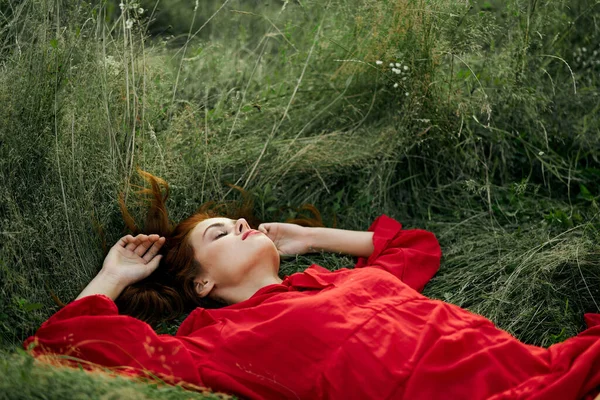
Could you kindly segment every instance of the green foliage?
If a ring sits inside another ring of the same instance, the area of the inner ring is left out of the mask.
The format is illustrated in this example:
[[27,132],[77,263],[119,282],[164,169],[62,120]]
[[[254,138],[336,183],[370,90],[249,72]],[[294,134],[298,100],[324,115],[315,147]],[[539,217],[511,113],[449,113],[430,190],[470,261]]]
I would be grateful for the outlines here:
[[[426,294],[479,312],[529,344],[550,345],[583,330],[582,312],[600,312],[598,199],[600,195],[600,129],[598,89],[600,3],[581,1],[490,0],[485,2],[348,0],[289,2],[213,1],[191,2],[174,0],[130,2],[107,1],[92,3],[62,1],[0,2],[0,199],[0,348],[18,345],[57,309],[52,294],[67,303],[96,275],[107,249],[124,233],[116,199],[139,165],[171,183],[170,216],[176,221],[191,214],[203,201],[231,199],[236,195],[225,183],[239,184],[254,196],[256,214],[264,220],[281,220],[294,216],[295,208],[307,202],[317,205],[327,225],[364,231],[375,217],[385,212],[409,227],[430,228],[441,240],[444,256],[441,271],[426,289]],[[354,265],[348,256],[320,254],[286,259],[280,268],[283,277],[314,263],[335,269]],[[175,334],[178,322],[157,327],[160,332]]]

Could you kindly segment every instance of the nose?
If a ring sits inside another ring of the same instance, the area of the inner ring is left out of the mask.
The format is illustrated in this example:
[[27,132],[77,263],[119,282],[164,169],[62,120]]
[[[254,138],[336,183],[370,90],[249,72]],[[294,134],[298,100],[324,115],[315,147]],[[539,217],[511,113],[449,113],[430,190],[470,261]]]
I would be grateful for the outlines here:
[[247,221],[243,218],[239,218],[236,222],[235,229],[236,230],[236,234],[242,234],[248,230],[250,230],[251,229]]

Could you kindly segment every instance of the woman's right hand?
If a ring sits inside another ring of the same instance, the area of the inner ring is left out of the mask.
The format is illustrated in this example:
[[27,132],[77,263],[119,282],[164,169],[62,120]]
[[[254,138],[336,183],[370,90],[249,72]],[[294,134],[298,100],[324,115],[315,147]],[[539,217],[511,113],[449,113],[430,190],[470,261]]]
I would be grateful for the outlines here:
[[128,286],[149,276],[159,265],[162,255],[156,255],[167,239],[156,234],[148,235],[140,234],[136,236],[128,235],[123,237],[111,248],[104,261],[101,272],[106,276],[123,285]]
[[299,255],[307,253],[310,249],[309,236],[309,230],[310,228],[290,223],[264,223],[259,225],[258,230],[268,236],[274,243],[280,255],[284,256]]

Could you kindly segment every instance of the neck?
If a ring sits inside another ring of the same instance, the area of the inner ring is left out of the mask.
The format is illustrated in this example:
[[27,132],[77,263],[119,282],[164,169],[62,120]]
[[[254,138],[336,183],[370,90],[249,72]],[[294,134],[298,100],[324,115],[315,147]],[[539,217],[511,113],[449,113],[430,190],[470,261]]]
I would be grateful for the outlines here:
[[243,284],[234,287],[224,288],[220,291],[219,296],[229,304],[235,304],[246,300],[253,296],[260,289],[269,285],[282,283],[282,280],[276,275],[261,275],[263,276],[250,277],[251,279],[245,280]]

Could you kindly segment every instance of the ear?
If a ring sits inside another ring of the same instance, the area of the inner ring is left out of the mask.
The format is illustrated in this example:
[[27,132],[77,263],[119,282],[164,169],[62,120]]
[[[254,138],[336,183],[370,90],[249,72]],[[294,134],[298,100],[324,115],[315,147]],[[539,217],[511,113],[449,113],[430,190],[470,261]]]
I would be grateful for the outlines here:
[[194,281],[195,289],[196,293],[202,298],[206,297],[212,290],[214,287],[214,281],[208,278],[204,278],[206,279],[197,279]]

